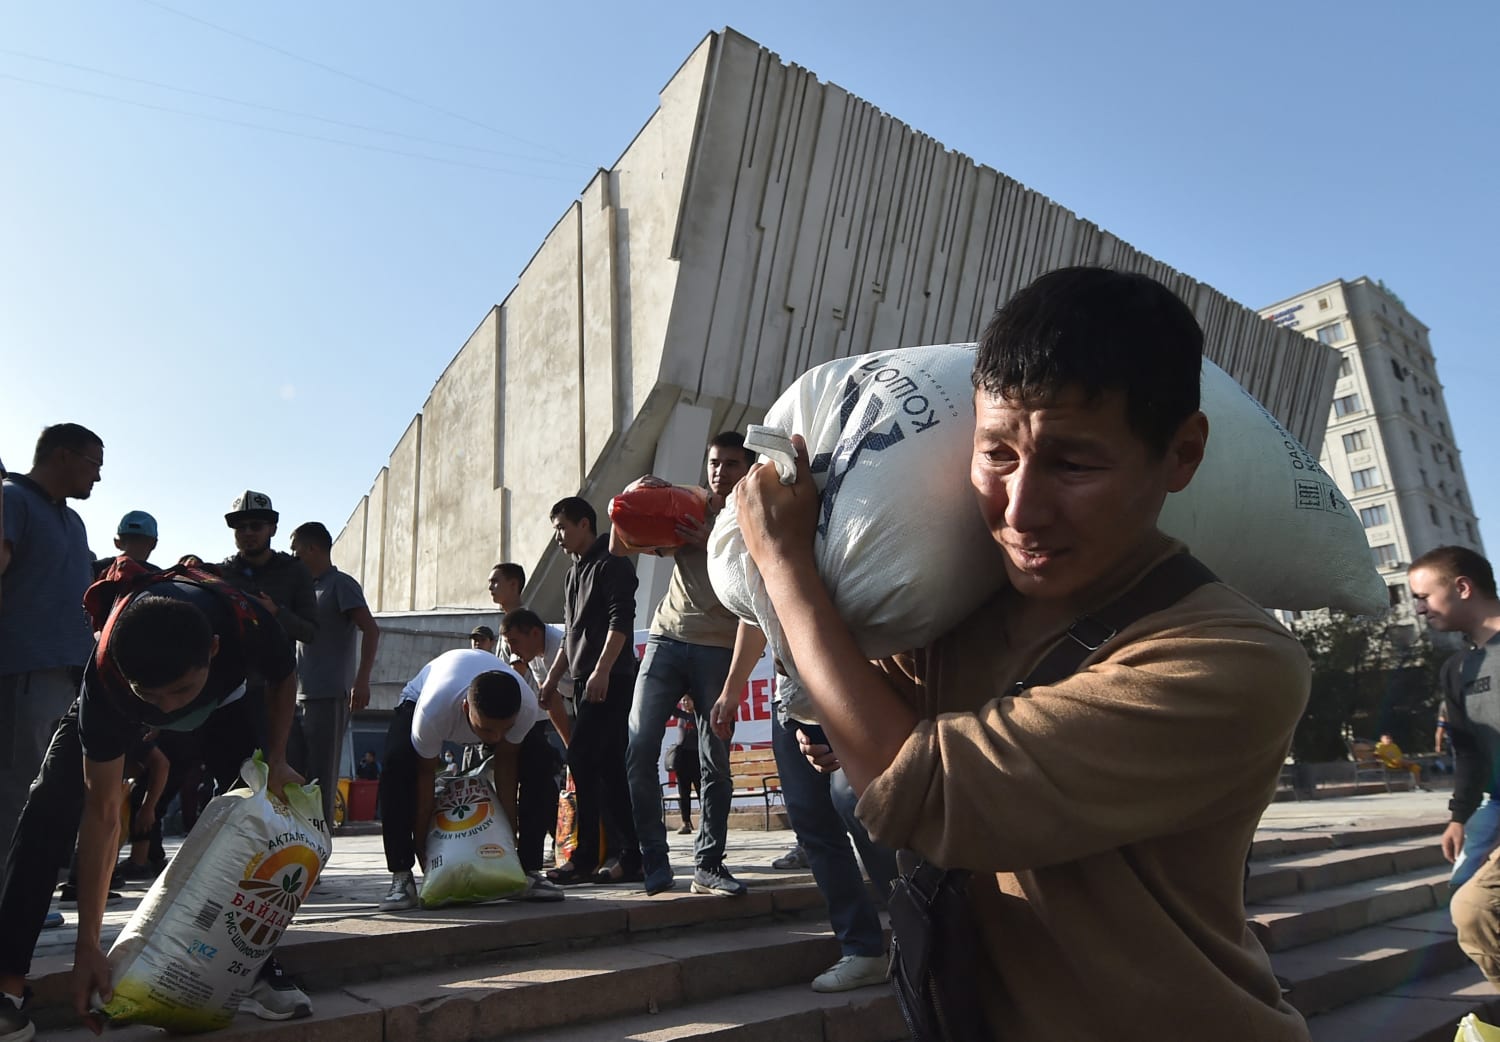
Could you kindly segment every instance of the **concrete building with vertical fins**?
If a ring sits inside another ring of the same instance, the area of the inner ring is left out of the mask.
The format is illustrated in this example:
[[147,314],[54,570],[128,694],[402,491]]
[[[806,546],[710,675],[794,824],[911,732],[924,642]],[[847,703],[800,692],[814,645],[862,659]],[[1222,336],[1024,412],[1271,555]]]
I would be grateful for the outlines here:
[[1363,522],[1377,568],[1387,584],[1395,616],[1408,624],[1416,622],[1406,583],[1406,567],[1416,557],[1440,545],[1459,544],[1484,552],[1427,329],[1384,284],[1363,277],[1327,283],[1261,309],[1263,317],[1338,351],[1336,382],[1319,463],[1344,491]]
[[[996,307],[1042,272],[1075,263],[1102,264],[1152,275],[1181,295],[1204,325],[1209,356],[1234,376],[1314,452],[1322,439],[1339,354],[1272,323],[991,168],[980,165],[731,30],[708,34],[661,90],[658,109],[614,164],[597,172],[550,232],[502,303],[492,309],[450,362],[337,538],[333,561],[363,584],[373,610],[386,613],[489,606],[485,577],[494,561],[513,559],[529,567],[528,602],[547,617],[561,616],[561,578],[569,562],[551,541],[548,508],[565,495],[582,494],[603,514],[609,498],[642,472],[685,483],[701,481],[705,445],[714,432],[753,423],[798,374],[823,361],[879,349],[974,339]],[[641,620],[664,592],[672,561],[639,560]]]

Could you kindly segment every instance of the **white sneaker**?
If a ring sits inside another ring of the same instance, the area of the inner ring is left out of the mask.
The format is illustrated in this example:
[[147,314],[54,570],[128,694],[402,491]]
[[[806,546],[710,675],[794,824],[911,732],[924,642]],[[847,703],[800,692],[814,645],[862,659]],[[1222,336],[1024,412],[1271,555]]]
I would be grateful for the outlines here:
[[843,957],[831,967],[812,981],[811,987],[815,992],[828,993],[841,992],[884,983],[888,976],[888,959],[882,955],[873,957],[848,955]]
[[417,889],[412,872],[394,872],[389,890],[377,907],[382,911],[399,911],[417,908],[419,903]]
[[540,872],[528,873],[528,884],[526,889],[508,896],[508,900],[531,902],[552,902],[564,900],[565,896],[564,889],[546,878]]

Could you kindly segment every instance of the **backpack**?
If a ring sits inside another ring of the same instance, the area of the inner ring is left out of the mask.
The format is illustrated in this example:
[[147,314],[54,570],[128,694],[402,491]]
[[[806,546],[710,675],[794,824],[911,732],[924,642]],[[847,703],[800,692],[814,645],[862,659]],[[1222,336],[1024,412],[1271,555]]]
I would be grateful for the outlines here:
[[249,595],[223,578],[217,569],[195,557],[189,557],[165,569],[154,571],[134,559],[121,555],[111,562],[103,574],[84,592],[83,607],[92,627],[99,635],[94,651],[94,666],[102,675],[121,683],[125,682],[107,649],[114,624],[127,605],[138,595],[163,582],[185,582],[213,592],[231,610],[237,636],[243,640],[257,631],[261,622]]

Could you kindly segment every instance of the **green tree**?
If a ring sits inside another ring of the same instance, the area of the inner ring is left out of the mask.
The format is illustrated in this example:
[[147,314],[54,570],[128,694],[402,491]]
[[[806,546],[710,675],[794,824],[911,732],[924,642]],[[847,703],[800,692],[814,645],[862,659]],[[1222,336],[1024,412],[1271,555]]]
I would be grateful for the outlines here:
[[1308,706],[1293,738],[1292,752],[1297,762],[1326,762],[1346,757],[1345,737],[1373,739],[1388,731],[1407,752],[1426,751],[1430,746],[1440,699],[1437,672],[1446,653],[1432,647],[1425,638],[1413,638],[1411,627],[1391,624],[1388,619],[1324,612],[1294,625],[1294,632],[1308,654],[1312,668],[1312,685]]

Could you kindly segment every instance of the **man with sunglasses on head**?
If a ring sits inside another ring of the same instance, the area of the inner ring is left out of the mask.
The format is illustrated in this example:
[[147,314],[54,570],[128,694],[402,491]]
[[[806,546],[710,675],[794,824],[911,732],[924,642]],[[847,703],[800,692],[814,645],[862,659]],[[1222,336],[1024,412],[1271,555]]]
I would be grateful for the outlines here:
[[92,581],[92,558],[84,523],[66,501],[87,499],[100,478],[104,459],[102,438],[81,425],[66,422],[44,428],[36,444],[30,472],[6,475],[0,465],[0,667],[0,851],[7,847],[57,722],[77,695],[81,672],[93,643],[93,634],[82,607],[82,595]]

